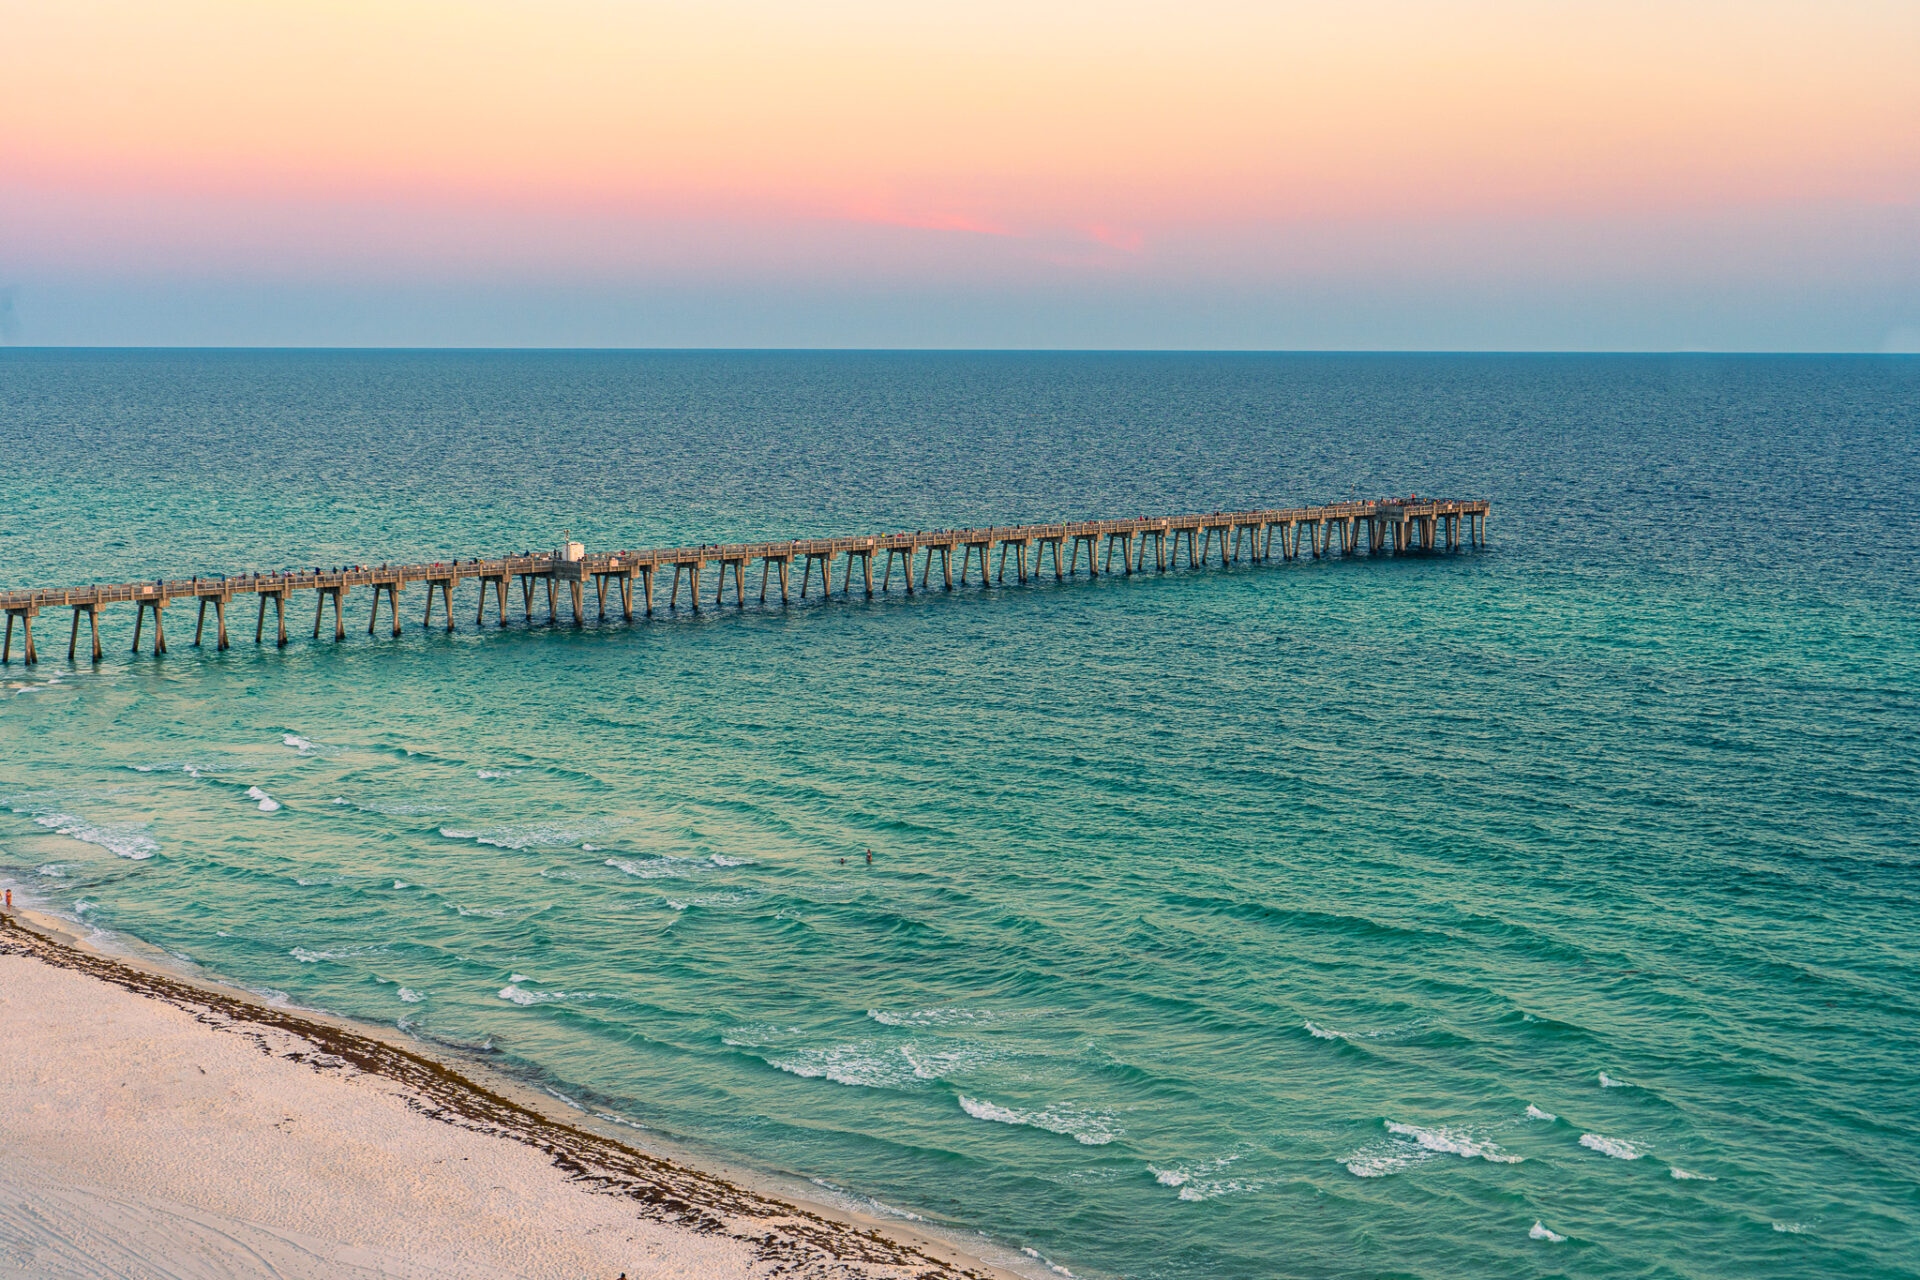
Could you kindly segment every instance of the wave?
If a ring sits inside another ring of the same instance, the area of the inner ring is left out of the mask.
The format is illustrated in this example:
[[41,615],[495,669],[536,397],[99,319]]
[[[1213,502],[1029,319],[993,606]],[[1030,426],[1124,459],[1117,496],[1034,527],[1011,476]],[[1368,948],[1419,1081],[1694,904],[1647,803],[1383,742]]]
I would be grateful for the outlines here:
[[1620,1159],[1633,1160],[1642,1158],[1645,1153],[1640,1147],[1630,1141],[1612,1138],[1590,1133],[1583,1133],[1579,1139],[1580,1145],[1600,1153]]
[[1548,1241],[1554,1243],[1563,1243],[1569,1238],[1562,1234],[1557,1233],[1544,1226],[1542,1221],[1536,1220],[1528,1234],[1531,1239]]
[[1628,1083],[1612,1078],[1606,1072],[1602,1071],[1598,1074],[1598,1082],[1602,1088],[1618,1088],[1631,1087]]
[[1304,1022],[1303,1027],[1313,1038],[1325,1040],[1336,1040],[1350,1043],[1371,1040],[1396,1040],[1428,1028],[1429,1020],[1419,1019],[1408,1023],[1362,1031],[1341,1031],[1319,1025],[1310,1020]]
[[482,770],[476,770],[476,776],[481,779],[490,780],[502,780],[516,776],[519,770]]
[[449,805],[431,804],[371,801],[362,803],[336,796],[331,801],[332,805],[352,808],[359,812],[385,816],[409,817],[448,812]]
[[258,810],[268,813],[279,811],[283,806],[258,786],[250,786],[245,794],[247,798],[258,802]]
[[44,877],[57,878],[65,877],[64,867],[60,864],[46,864],[36,868],[36,873]]
[[1670,1177],[1676,1180],[1695,1180],[1714,1181],[1718,1180],[1716,1176],[1686,1170],[1677,1166],[1670,1166]]
[[955,1007],[907,1011],[867,1010],[866,1017],[883,1025],[898,1027],[933,1027],[993,1021],[1005,1016],[986,1010],[973,1010]]
[[335,950],[315,950],[295,946],[288,954],[302,963],[314,963],[386,953],[392,944],[381,943],[349,946]]
[[497,993],[499,998],[523,1006],[529,1006],[566,1000],[599,998],[601,993],[588,992],[582,993],[529,991],[522,988],[515,982],[504,987]]
[[1808,1224],[1777,1221],[1771,1223],[1773,1231],[1780,1233],[1799,1234],[1810,1232],[1812,1229]]
[[442,826],[438,833],[448,839],[462,840],[517,851],[535,847],[571,847],[580,844],[595,832],[591,830],[579,830],[540,824],[527,824],[515,826],[501,826],[482,831],[474,831]]
[[752,864],[754,860],[746,857],[730,856],[718,853],[713,853],[708,860],[716,866],[725,867],[738,867]]
[[1364,1148],[1347,1156],[1343,1162],[1350,1173],[1362,1178],[1385,1177],[1445,1155],[1482,1159],[1499,1164],[1521,1163],[1524,1158],[1504,1151],[1491,1141],[1475,1137],[1471,1132],[1456,1126],[1418,1126],[1387,1120],[1382,1123],[1391,1136],[1388,1141]]
[[1239,1159],[1238,1155],[1229,1155],[1195,1166],[1163,1168],[1150,1164],[1146,1166],[1159,1185],[1178,1189],[1178,1199],[1190,1202],[1201,1201],[1236,1192],[1257,1191],[1263,1187],[1263,1183],[1208,1177],[1204,1175],[1222,1170]]
[[617,858],[608,858],[603,864],[617,869],[629,875],[644,879],[679,877],[688,874],[677,860],[664,857],[643,862]]
[[404,1002],[411,1003],[421,1002],[424,998],[422,994],[412,989],[403,986],[398,988],[397,993],[398,998]]
[[1038,1111],[1029,1111],[1006,1107],[956,1094],[961,1109],[977,1119],[1017,1126],[1031,1127],[1072,1137],[1083,1145],[1096,1146],[1109,1144],[1123,1132],[1107,1113],[1097,1113],[1071,1108],[1050,1108]]
[[1495,1163],[1521,1163],[1524,1157],[1503,1151],[1491,1141],[1476,1138],[1462,1128],[1445,1126],[1425,1127],[1390,1121],[1385,1121],[1385,1126],[1389,1132],[1411,1140],[1424,1149],[1445,1154],[1452,1154],[1467,1158],[1480,1158]]
[[312,753],[320,750],[317,744],[298,734],[289,733],[284,735],[282,741],[284,745],[303,755]]
[[144,826],[132,825],[97,827],[71,815],[55,812],[34,815],[37,824],[69,838],[103,848],[119,856],[136,861],[149,859],[160,851],[158,843],[144,833]]
[[1524,1114],[1529,1118],[1549,1122],[1557,1120],[1557,1116],[1540,1108],[1534,1104],[1528,1103]]
[[765,1059],[770,1067],[804,1078],[817,1078],[852,1087],[897,1089],[918,1086],[925,1079],[897,1046],[881,1047],[868,1042],[819,1048],[803,1048],[780,1057]]
[[682,912],[691,907],[709,907],[735,905],[752,900],[755,895],[745,892],[719,893],[694,896],[686,900],[664,899],[675,912]]
[[1065,1267],[1054,1263],[1046,1258],[1036,1250],[1030,1247],[1022,1247],[1021,1252],[1046,1266],[1050,1271],[1063,1276],[1072,1277],[1073,1273]]
[[410,882],[396,879],[393,883],[393,889],[397,890],[401,890],[413,887]]

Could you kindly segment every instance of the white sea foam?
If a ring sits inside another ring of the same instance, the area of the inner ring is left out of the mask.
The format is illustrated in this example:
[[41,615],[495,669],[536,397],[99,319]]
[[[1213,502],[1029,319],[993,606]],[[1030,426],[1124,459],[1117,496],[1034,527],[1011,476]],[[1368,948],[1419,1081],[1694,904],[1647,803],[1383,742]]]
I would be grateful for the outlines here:
[[316,744],[302,736],[290,733],[283,736],[283,744],[304,755],[313,752],[318,749]]
[[526,991],[515,983],[502,988],[498,993],[499,998],[524,1006],[529,1006],[552,1002],[574,999],[590,999],[598,997],[598,993],[587,992],[583,993]]
[[515,914],[515,910],[511,908],[490,908],[470,907],[455,903],[455,908],[458,914],[464,917],[477,917],[497,919],[507,918]]
[[313,963],[387,953],[390,944],[362,944],[349,946],[333,950],[320,950],[297,947],[292,948],[288,954],[303,963]]
[[751,864],[754,860],[746,857],[730,856],[718,853],[713,853],[708,860],[713,864],[722,867],[737,867]]
[[81,899],[75,901],[74,910],[77,915],[83,915],[92,910],[97,905],[90,901]]
[[672,859],[662,858],[641,862],[610,857],[603,864],[617,869],[629,875],[644,879],[678,877],[686,874],[684,868]]
[[974,1118],[1011,1125],[1031,1127],[1072,1137],[1083,1145],[1096,1146],[1111,1143],[1122,1132],[1109,1114],[1092,1112],[1070,1107],[1051,1107],[1036,1111],[1011,1108],[957,1094],[961,1108]]
[[1609,1156],[1621,1159],[1632,1160],[1642,1158],[1645,1152],[1632,1142],[1585,1132],[1579,1139],[1580,1145]]
[[1521,1163],[1524,1157],[1504,1152],[1493,1142],[1475,1137],[1465,1129],[1449,1126],[1426,1127],[1387,1121],[1385,1126],[1389,1132],[1412,1141],[1426,1150],[1469,1158],[1481,1158],[1493,1163]]
[[1526,1108],[1525,1115],[1532,1119],[1551,1122],[1557,1119],[1556,1115],[1546,1111],[1529,1102]]
[[1063,1276],[1072,1277],[1072,1273],[1066,1267],[1053,1263],[1031,1247],[1022,1247],[1022,1253],[1039,1261],[1048,1267],[1050,1271]]
[[259,811],[269,813],[278,811],[282,808],[281,804],[257,786],[250,786],[245,794],[247,798],[256,801]]
[[882,1046],[870,1040],[821,1048],[801,1048],[766,1061],[775,1068],[805,1078],[823,1078],[846,1086],[879,1088],[898,1088],[916,1086],[921,1078],[898,1046]]
[[588,843],[583,842],[581,846],[582,852],[595,852],[604,851],[602,847]]
[[37,824],[69,838],[103,848],[119,856],[136,861],[149,859],[160,850],[160,845],[144,833],[144,826],[128,825],[97,827],[69,814],[52,812],[38,814],[33,818]]
[[697,895],[683,901],[669,898],[663,900],[676,912],[684,911],[690,907],[708,907],[734,905],[752,900],[753,894],[739,892]]
[[479,844],[519,851],[534,847],[568,847],[581,843],[590,832],[540,824],[518,826],[505,826],[482,831],[474,831],[446,827],[440,828],[440,834],[448,839],[467,840]]
[[1602,1071],[1598,1075],[1598,1082],[1602,1088],[1615,1088],[1628,1087],[1628,1082],[1621,1081],[1610,1077],[1606,1072]]
[[1718,1181],[1716,1176],[1690,1171],[1677,1166],[1670,1166],[1670,1177],[1676,1180],[1693,1180]]
[[396,879],[393,883],[394,890],[400,890],[412,887],[411,883],[401,880]]
[[1810,1232],[1811,1228],[1808,1224],[1773,1221],[1771,1225],[1773,1230],[1779,1233],[1798,1234]]
[[476,776],[481,779],[492,780],[500,780],[510,778],[516,775],[520,771],[514,770],[483,770],[476,770]]
[[421,1002],[424,998],[422,994],[412,989],[403,986],[398,988],[397,993],[398,998],[404,1002],[411,1003]]
[[1238,1155],[1229,1155],[1196,1165],[1164,1168],[1150,1164],[1146,1166],[1161,1186],[1178,1189],[1178,1199],[1190,1202],[1201,1201],[1232,1193],[1259,1190],[1264,1184],[1210,1176],[1217,1174],[1239,1159]]
[[532,981],[533,979],[527,975],[521,974],[516,972],[510,975],[510,982],[517,984]]
[[916,1042],[901,1047],[900,1051],[918,1078],[929,1080],[943,1079],[982,1068],[1004,1058],[1005,1052],[983,1044],[961,1041],[944,1041],[931,1044]]
[[59,864],[46,864],[37,868],[37,874],[45,877],[60,878],[64,876],[64,867]]
[[1568,1237],[1553,1231],[1545,1226],[1540,1220],[1536,1220],[1529,1232],[1530,1238],[1555,1243],[1565,1242]]
[[1334,1040],[1343,1039],[1341,1033],[1323,1028],[1309,1020],[1304,1023],[1304,1028],[1316,1039]]
[[899,1027],[930,1027],[993,1021],[1003,1016],[987,1010],[973,1010],[954,1007],[904,1011],[869,1009],[866,1013],[867,1017],[883,1025]]

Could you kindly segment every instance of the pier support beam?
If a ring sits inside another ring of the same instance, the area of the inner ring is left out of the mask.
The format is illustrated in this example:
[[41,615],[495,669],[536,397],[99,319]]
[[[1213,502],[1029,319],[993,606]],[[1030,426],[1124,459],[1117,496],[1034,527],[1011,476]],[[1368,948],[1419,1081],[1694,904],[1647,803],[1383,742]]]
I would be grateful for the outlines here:
[[896,546],[887,548],[887,556],[883,572],[881,590],[883,594],[889,589],[891,572],[895,562],[898,558],[902,563],[906,593],[910,596],[914,593],[913,577],[914,573],[914,559],[919,547],[913,545],[903,547]]
[[1075,572],[1081,547],[1085,545],[1088,555],[1090,576],[1098,576],[1097,552],[1099,535],[1095,533],[1078,533],[1073,535],[1073,543],[1070,553],[1067,574]]
[[198,596],[198,612],[195,637],[193,643],[194,647],[200,647],[203,637],[205,617],[209,604],[213,605],[216,615],[217,651],[224,651],[229,647],[224,619],[224,609],[228,599],[227,595],[223,593],[202,595]]
[[166,654],[163,619],[163,610],[168,600],[163,595],[137,600],[136,627],[132,644],[132,651],[138,651],[143,623],[148,611],[151,610],[154,622],[154,630],[153,655],[158,656]]
[[803,568],[803,579],[800,595],[801,600],[806,600],[812,571],[815,562],[819,564],[823,580],[823,594],[831,595],[831,574],[832,554],[831,550],[822,551],[810,550],[805,553],[805,562]]
[[75,605],[68,653],[67,657],[70,663],[74,661],[77,644],[78,627],[81,613],[86,613],[89,622],[92,647],[91,660],[95,663],[102,661],[102,652],[99,637],[96,604]]
[[[507,593],[506,573],[481,575],[475,624],[477,628],[484,625],[485,608],[490,586],[495,597],[499,626],[504,627],[506,623]],[[393,611],[397,628],[398,615],[397,604]]]
[[451,594],[452,586],[457,583],[458,578],[442,577],[426,580],[427,591],[423,622],[423,629],[430,627],[432,614],[434,610],[435,593],[438,592],[444,604],[446,615],[446,630],[452,632],[455,628],[455,622]]
[[790,555],[769,555],[762,558],[763,570],[763,579],[760,597],[762,603],[766,602],[769,579],[772,569],[777,566],[780,586],[780,599],[783,604],[788,603]]
[[334,607],[336,643],[344,639],[344,626],[342,612],[342,598],[347,592],[345,585],[316,587],[316,612],[313,633],[313,638],[319,638],[325,606],[330,598]]
[[982,541],[970,541],[964,544],[962,569],[960,585],[966,585],[968,572],[973,561],[977,558],[980,567],[982,584],[987,586],[989,579],[989,559],[990,543]]
[[[12,639],[15,621],[19,621],[24,633],[23,659],[25,665],[36,665],[38,660],[37,651],[32,633],[32,619],[38,615],[39,608],[36,604],[7,609],[4,641],[0,643],[0,662],[10,663]],[[78,615],[76,611],[75,618],[76,634]]]
[[[383,594],[388,602],[392,636],[398,638],[402,633],[401,621],[398,605],[398,592],[401,584],[397,581],[372,583],[373,594],[368,625],[368,635],[374,635]],[[482,606],[484,609],[484,590],[482,596]]]
[[262,643],[264,631],[264,620],[267,604],[270,598],[275,608],[278,634],[277,646],[284,647],[288,642],[285,618],[285,611],[287,588],[282,584],[271,589],[261,591],[256,630],[256,644]]

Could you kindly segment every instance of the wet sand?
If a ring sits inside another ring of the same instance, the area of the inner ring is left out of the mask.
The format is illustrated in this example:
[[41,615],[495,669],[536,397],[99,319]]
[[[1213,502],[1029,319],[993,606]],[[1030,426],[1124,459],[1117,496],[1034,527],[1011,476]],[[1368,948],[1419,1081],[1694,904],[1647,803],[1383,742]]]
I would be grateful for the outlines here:
[[0,1276],[231,1277],[601,1277],[823,1277],[948,1280],[1009,1276],[938,1241],[783,1199],[742,1181],[665,1160],[551,1114],[517,1090],[350,1023],[292,1010],[89,949],[37,911],[0,916]]

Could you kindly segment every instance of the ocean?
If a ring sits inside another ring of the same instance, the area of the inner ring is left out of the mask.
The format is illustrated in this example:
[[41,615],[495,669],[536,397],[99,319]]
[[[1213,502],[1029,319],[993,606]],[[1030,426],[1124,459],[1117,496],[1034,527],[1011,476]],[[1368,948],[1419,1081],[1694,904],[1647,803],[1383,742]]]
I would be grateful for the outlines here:
[[0,350],[0,587],[545,549],[569,532],[593,549],[1302,503],[1411,492],[1493,501],[1486,548],[968,588],[553,626],[474,627],[469,583],[456,633],[422,630],[416,589],[402,639],[365,634],[366,594],[348,596],[347,638],[254,647],[249,605],[227,653],[192,649],[189,607],[173,610],[168,657],[130,652],[131,609],[103,615],[104,663],[65,663],[66,617],[40,618],[41,665],[0,672],[0,872],[19,896],[262,991],[461,1047],[653,1140],[811,1182],[820,1195],[921,1221],[1043,1274],[1173,1280],[1273,1277],[1899,1277],[1920,1265],[1920,359],[1897,357],[715,353],[119,352]]

